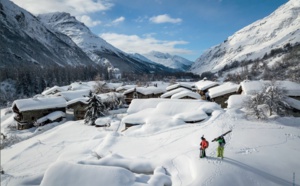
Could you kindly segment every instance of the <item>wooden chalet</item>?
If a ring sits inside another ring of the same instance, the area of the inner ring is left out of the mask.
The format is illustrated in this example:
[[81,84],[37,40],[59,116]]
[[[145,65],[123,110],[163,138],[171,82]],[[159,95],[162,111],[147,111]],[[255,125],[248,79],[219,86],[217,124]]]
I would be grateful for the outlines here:
[[148,86],[150,87],[140,87],[132,88],[124,92],[123,95],[124,95],[126,104],[130,105],[129,104],[131,103],[132,99],[137,99],[154,98],[159,98],[165,91],[165,89],[153,86]]
[[83,97],[81,98],[77,98],[67,102],[67,108],[69,109],[73,109],[74,118],[75,120],[79,120],[84,119],[84,118],[88,104],[88,102],[86,102],[90,99],[87,97]]
[[204,79],[200,81],[199,81],[195,83],[194,82],[193,89],[195,89],[198,94],[200,94],[201,98],[201,99],[206,100],[208,100],[207,93],[209,89],[217,86],[221,84],[220,83],[212,81],[206,80],[208,79]]
[[230,96],[236,94],[238,94],[238,91],[239,85],[229,82],[227,82],[223,84],[209,89],[208,92],[209,99],[211,99],[211,101],[215,102],[221,105],[222,108],[227,108],[227,101]]
[[17,121],[17,128],[18,130],[27,129],[33,127],[35,122],[39,119],[53,112],[58,111],[66,112],[66,102],[64,98],[60,97],[50,97],[48,98],[37,98],[25,99],[17,100],[13,102],[12,109],[15,114],[14,120]]

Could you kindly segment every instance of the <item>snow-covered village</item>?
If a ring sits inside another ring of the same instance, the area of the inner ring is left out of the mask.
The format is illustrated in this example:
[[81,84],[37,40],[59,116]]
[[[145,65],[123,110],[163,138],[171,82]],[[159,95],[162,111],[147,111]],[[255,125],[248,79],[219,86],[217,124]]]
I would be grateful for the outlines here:
[[[230,31],[218,45],[208,43],[203,53],[198,53],[195,61],[180,56],[193,49],[173,47],[188,40],[184,37],[180,40],[169,38],[159,40],[159,30],[187,28],[188,19],[192,13],[197,21],[205,18],[204,13],[196,16],[193,6],[210,8],[208,19],[217,19],[217,8],[229,8],[235,19],[239,12],[234,9],[247,6],[246,2],[207,1],[201,2],[192,0],[183,5],[171,7],[168,1],[142,4],[129,0],[126,5],[116,1],[78,0],[71,5],[65,0],[42,1],[0,0],[0,115],[1,137],[1,186],[39,185],[44,186],[200,186],[250,186],[254,185],[267,186],[300,186],[300,32],[300,0],[278,0],[277,4],[257,4],[257,16]],[[173,27],[162,26],[146,37],[131,34],[129,41],[124,38],[130,15],[139,17],[134,22],[140,24],[138,28],[148,32],[147,19],[153,25],[172,24]],[[170,12],[152,17],[141,16],[137,13],[149,13],[150,9]],[[119,43],[112,39],[114,28],[124,33],[117,36]],[[113,20],[110,16],[115,16],[114,12],[124,12],[124,16]],[[252,17],[246,13],[253,10],[250,6],[243,10],[246,17]],[[92,14],[102,15],[102,20],[98,22]],[[105,26],[106,33],[95,30]],[[37,5],[42,2],[49,10]],[[230,15],[225,10],[220,17]],[[182,10],[181,14],[175,14],[178,9]],[[124,49],[120,43],[125,43]]]

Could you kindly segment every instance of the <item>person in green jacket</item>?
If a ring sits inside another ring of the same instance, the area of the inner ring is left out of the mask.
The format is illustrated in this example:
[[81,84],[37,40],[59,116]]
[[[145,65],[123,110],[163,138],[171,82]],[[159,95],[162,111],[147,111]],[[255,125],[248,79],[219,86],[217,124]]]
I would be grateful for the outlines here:
[[223,160],[224,156],[224,147],[226,143],[224,138],[225,137],[221,136],[217,138],[213,141],[217,141],[219,145],[218,144],[217,153],[217,157],[221,157]]

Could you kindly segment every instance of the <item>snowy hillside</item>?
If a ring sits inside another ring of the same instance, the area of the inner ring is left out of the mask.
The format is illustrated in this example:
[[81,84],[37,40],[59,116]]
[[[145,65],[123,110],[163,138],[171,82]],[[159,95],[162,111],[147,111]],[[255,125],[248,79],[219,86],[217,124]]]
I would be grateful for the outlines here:
[[109,65],[119,69],[124,72],[142,72],[170,70],[161,65],[155,64],[150,64],[138,58],[134,58],[130,55],[116,48],[98,36],[91,32],[89,28],[68,13],[60,12],[52,13],[39,15],[38,18],[50,29],[64,34],[70,37],[90,58],[95,62],[99,64],[109,64]]
[[143,54],[146,58],[150,59],[150,60],[168,67],[170,68],[182,70],[186,70],[189,69],[193,62],[186,59],[182,57],[175,55],[171,55],[167,53],[163,53],[155,51],[153,51],[147,54]]
[[[191,124],[183,123],[184,118],[191,117],[187,111],[191,110],[189,106],[192,100],[182,101],[183,107],[175,107],[171,101],[161,104],[149,101],[142,104],[135,104],[130,107],[128,113],[120,112],[111,118],[111,126],[107,128],[97,128],[83,124],[83,120],[49,124],[34,130],[13,131],[9,126],[13,121],[12,114],[1,111],[1,131],[5,133],[32,137],[9,147],[1,150],[1,167],[5,173],[1,175],[1,185],[55,185],[59,186],[106,185],[122,186],[127,185],[161,185],[184,186],[189,185],[193,186],[206,185],[213,186],[224,185],[237,186],[244,185],[248,186],[257,185],[292,185],[299,186],[300,148],[299,126],[300,120],[296,118],[280,118],[267,121],[248,121],[241,110],[231,109],[224,111],[219,108],[209,104],[202,104],[202,111],[211,113],[204,121]],[[216,157],[217,144],[210,141],[230,129],[233,131],[225,136],[226,143],[225,150],[225,156],[223,160]],[[124,128],[124,124],[121,120],[133,114],[137,120],[145,120],[145,124],[130,128],[126,131],[121,132]],[[202,134],[210,142],[207,151],[207,158],[199,159],[199,145]],[[199,104],[194,101],[193,106]]]
[[216,72],[222,69],[225,65],[229,65],[236,61],[251,60],[261,58],[266,54],[271,52],[271,50],[275,50],[280,48],[284,48],[287,44],[293,45],[300,42],[300,0],[291,0],[280,7],[270,15],[247,26],[226,39],[224,42],[207,50],[196,60],[191,69],[192,72],[199,74],[208,71]]
[[[10,1],[8,0],[1,0],[0,3],[0,29],[2,33],[0,37],[1,52],[0,53],[0,65],[8,66],[24,64],[38,64],[41,66],[61,65],[59,66],[72,65],[90,65],[94,63],[89,58],[71,39],[64,35],[57,35],[49,30],[34,16],[25,10],[19,7]],[[60,53],[63,49],[64,53]],[[18,44],[15,44],[17,40]]]

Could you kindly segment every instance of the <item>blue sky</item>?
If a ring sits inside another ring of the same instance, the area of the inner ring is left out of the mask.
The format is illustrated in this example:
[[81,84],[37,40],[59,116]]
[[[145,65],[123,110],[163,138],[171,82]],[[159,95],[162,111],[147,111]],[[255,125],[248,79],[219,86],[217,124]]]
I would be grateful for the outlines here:
[[15,3],[34,14],[54,12],[61,11],[68,12],[87,25],[94,34],[98,35],[116,47],[126,52],[133,53],[146,53],[154,50],[182,56],[192,61],[194,61],[207,49],[220,43],[240,29],[270,14],[280,6],[289,0],[50,0],[11,0]]

